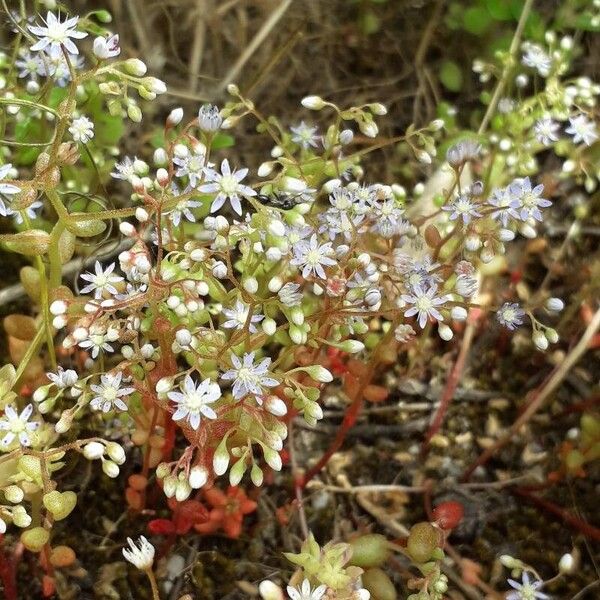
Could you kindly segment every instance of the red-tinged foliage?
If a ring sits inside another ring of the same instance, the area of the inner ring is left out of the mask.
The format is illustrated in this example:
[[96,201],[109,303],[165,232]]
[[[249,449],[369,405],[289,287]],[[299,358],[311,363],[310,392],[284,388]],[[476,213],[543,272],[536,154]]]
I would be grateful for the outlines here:
[[222,529],[228,537],[235,538],[239,537],[242,529],[242,524],[244,516],[255,511],[257,506],[256,502],[248,498],[244,490],[236,486],[230,486],[226,493],[217,488],[212,488],[204,491],[204,497],[211,507],[207,521],[202,523],[197,524],[193,527],[200,533],[210,534]]
[[56,593],[55,579],[48,575],[44,575],[42,579],[42,592],[44,597],[47,598],[51,597]]
[[149,533],[156,535],[184,535],[190,531],[194,526],[207,521],[209,514],[205,506],[200,502],[192,499],[179,502],[173,498],[168,499],[168,505],[172,512],[171,519],[160,518],[151,520],[148,524]]
[[436,523],[444,530],[450,530],[455,528],[462,520],[464,516],[464,507],[460,502],[454,501],[448,501],[438,504],[433,510],[433,517]]

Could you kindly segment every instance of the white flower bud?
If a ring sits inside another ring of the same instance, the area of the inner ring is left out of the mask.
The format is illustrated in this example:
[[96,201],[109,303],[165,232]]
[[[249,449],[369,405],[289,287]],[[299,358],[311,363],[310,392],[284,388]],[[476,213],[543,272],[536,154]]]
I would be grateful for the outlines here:
[[312,110],[321,110],[326,104],[324,100],[320,97],[315,95],[310,95],[312,96],[307,96],[301,100],[301,104],[306,108]]
[[176,485],[175,497],[178,502],[182,502],[188,498],[192,491],[192,487],[190,485],[187,480],[179,480]]
[[137,207],[135,210],[135,216],[138,221],[142,223],[146,222],[149,218],[149,214],[148,213],[145,209],[141,207]]
[[178,479],[173,475],[169,475],[164,477],[163,482],[163,491],[168,499],[175,495],[178,483]]
[[534,344],[539,350],[544,351],[548,348],[548,340],[545,335],[543,331],[538,330],[533,333],[532,340]]
[[64,315],[67,311],[67,303],[62,300],[55,300],[50,306],[50,313],[55,316]]
[[285,226],[280,220],[274,219],[269,222],[268,229],[271,234],[278,237],[282,237],[286,234],[286,230]]
[[333,381],[333,377],[331,373],[327,369],[320,365],[314,365],[303,368],[309,375],[312,378],[317,381],[324,383],[328,383]]
[[105,474],[110,478],[114,478],[118,477],[120,471],[118,465],[114,462],[110,460],[103,460],[102,465],[102,469]]
[[569,574],[573,573],[576,567],[576,561],[572,553],[565,553],[560,559],[558,565],[559,572],[565,574]]
[[302,192],[307,188],[306,182],[300,179],[294,177],[286,176],[282,180],[282,186],[284,190],[291,192]]
[[283,400],[276,396],[268,396],[264,404],[266,410],[272,414],[276,416],[284,416],[287,412],[287,406]]
[[135,236],[136,232],[136,230],[134,226],[130,223],[126,221],[124,221],[119,224],[119,229],[122,234],[127,237],[131,237]]
[[120,465],[124,463],[126,459],[125,452],[121,445],[115,442],[108,442],[106,445],[106,451],[108,455],[116,464]]
[[460,306],[456,306],[451,309],[451,317],[453,320],[460,321],[464,321],[467,319],[468,313],[466,309],[464,307]]
[[167,118],[167,124],[171,126],[175,126],[179,124],[183,117],[184,113],[183,108],[177,107],[170,112]]
[[168,156],[166,150],[163,148],[157,148],[153,154],[153,162],[155,166],[160,167],[165,167],[168,163]]
[[284,600],[285,596],[281,588],[269,580],[265,580],[259,584],[259,593],[262,599],[263,600]]
[[277,276],[276,276],[272,278],[271,278],[268,283],[268,288],[272,293],[276,293],[282,288],[283,284],[283,282],[281,278]]
[[465,242],[465,246],[468,251],[474,252],[478,250],[481,246],[481,240],[479,236],[474,234],[466,236]]
[[353,141],[354,135],[353,131],[350,129],[345,129],[340,132],[339,137],[339,141],[341,145],[347,145],[351,143]]
[[363,351],[365,347],[363,343],[357,340],[348,339],[341,343],[336,346],[344,352],[351,353],[351,354],[356,353]]
[[221,260],[215,263],[212,269],[212,275],[218,279],[224,279],[227,275],[228,271],[227,270],[227,266]]
[[200,489],[205,485],[208,480],[208,471],[205,467],[201,466],[195,466],[190,470],[189,479],[188,479],[190,486],[194,489]]
[[525,237],[529,239],[533,239],[537,237],[537,233],[534,227],[526,223],[523,223],[519,228],[519,232]]
[[101,458],[104,454],[105,446],[99,442],[94,441],[85,445],[83,449],[83,455],[89,460],[95,460]]
[[277,327],[276,321],[273,319],[268,317],[262,320],[261,326],[265,334],[271,336],[275,334]]
[[546,300],[545,305],[546,309],[552,312],[561,312],[564,308],[564,302],[560,298],[556,297],[552,297]]
[[268,260],[272,262],[278,262],[282,257],[282,252],[279,248],[275,247],[269,247],[266,252],[265,255],[267,259]]
[[207,253],[205,249],[201,248],[199,248],[192,250],[190,254],[190,258],[194,261],[197,262],[201,262],[205,261],[207,257]]
[[147,68],[144,62],[136,58],[131,58],[124,62],[123,65],[125,69],[129,74],[134,75],[140,77],[145,75],[147,71]]
[[216,475],[220,476],[226,472],[229,465],[229,455],[226,444],[226,440],[222,441],[217,448],[213,457],[213,469]]
[[545,336],[550,343],[556,343],[559,341],[559,337],[558,333],[555,329],[551,328],[546,328],[545,332]]
[[505,242],[507,242],[511,241],[515,238],[515,234],[512,230],[506,229],[500,229],[499,236],[500,241]]
[[452,339],[454,334],[453,333],[452,329],[450,327],[443,323],[439,323],[438,328],[438,333],[441,339],[445,341],[448,341]]
[[270,467],[275,471],[280,471],[282,467],[282,460],[280,454],[275,450],[271,448],[263,447],[263,453],[265,460]]
[[244,289],[249,293],[252,294],[256,294],[258,290],[258,281],[253,277],[249,277],[245,279],[244,279],[242,284]]
[[168,377],[162,377],[157,383],[155,389],[158,394],[165,394],[170,391],[171,391],[173,386],[173,382],[172,378]]
[[183,348],[188,347],[192,341],[192,337],[191,332],[187,329],[180,329],[175,333],[175,338],[178,344]]
[[261,177],[265,177],[269,176],[272,172],[276,163],[272,161],[267,161],[262,163],[259,167],[257,171],[258,176]]
[[62,315],[55,317],[52,322],[53,326],[57,329],[61,329],[66,326],[67,322],[67,320],[66,316]]

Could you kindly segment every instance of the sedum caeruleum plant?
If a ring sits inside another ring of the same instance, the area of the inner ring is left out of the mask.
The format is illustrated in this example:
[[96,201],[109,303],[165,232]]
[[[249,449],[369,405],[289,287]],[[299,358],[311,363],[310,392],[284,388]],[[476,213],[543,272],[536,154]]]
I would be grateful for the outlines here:
[[[553,151],[561,164],[561,175],[595,191],[600,174],[591,149],[598,136],[593,114],[600,85],[570,73],[578,50],[574,38],[548,32],[543,43],[514,38],[512,49],[493,64],[478,62],[474,68],[484,83],[497,78],[479,130],[458,135],[452,112],[392,140],[378,141],[378,118],[386,113],[384,104],[338,105],[316,95],[302,98],[306,119],[289,128],[275,117],[266,117],[232,84],[222,107],[206,104],[190,112],[170,105],[155,152],[143,148],[114,156],[126,121],[139,122],[147,105],[166,91],[165,83],[147,74],[143,60],[122,57],[118,37],[103,28],[109,16],[101,10],[81,18],[58,11],[29,16],[23,3],[9,14],[12,44],[0,62],[3,139],[0,172],[0,212],[13,231],[0,235],[4,248],[30,259],[21,280],[35,306],[35,317],[10,315],[11,361],[0,370],[0,529],[42,557],[51,594],[53,565],[59,565],[70,549],[53,544],[53,523],[68,517],[77,504],[77,494],[57,481],[70,453],[79,453],[113,479],[139,447],[142,467],[128,482],[126,502],[135,512],[147,508],[149,491],[158,484],[171,503],[184,503],[206,489],[222,486],[259,486],[281,468],[290,419],[297,416],[312,426],[323,417],[321,402],[330,384],[343,377],[343,390],[357,412],[381,368],[393,364],[401,347],[432,335],[449,342],[457,326],[474,314],[490,313],[495,327],[527,330],[533,351],[545,351],[560,339],[553,325],[565,302],[542,289],[523,299],[502,288],[481,294],[482,280],[497,273],[507,246],[517,237],[534,238],[555,200],[539,178],[539,154]],[[358,544],[331,542],[321,548],[310,535],[299,554],[287,556],[298,569],[286,591],[292,600],[314,598],[366,599],[390,582],[380,568],[385,560],[358,560]],[[423,523],[403,551],[421,575],[411,580],[412,600],[441,599],[450,584],[441,569],[444,535],[439,524]],[[421,174],[410,192],[396,182],[373,182],[361,164],[363,157],[392,142],[409,151],[415,174],[433,164],[441,182],[431,194]],[[271,152],[255,171],[234,162],[219,140],[242,120],[251,120],[272,143]],[[63,265],[110,233],[115,224],[123,240],[116,258],[95,257],[72,287],[63,278]],[[510,557],[506,561],[522,580],[509,580],[511,598],[545,598],[534,570]],[[125,559],[148,574],[155,598],[159,592],[153,571],[154,547],[144,536],[124,550]],[[265,581],[260,591],[264,598],[284,597],[281,587]],[[118,204],[106,189],[112,178],[127,199]],[[329,123],[323,130],[309,123],[316,112]],[[334,358],[348,368],[333,369]]]

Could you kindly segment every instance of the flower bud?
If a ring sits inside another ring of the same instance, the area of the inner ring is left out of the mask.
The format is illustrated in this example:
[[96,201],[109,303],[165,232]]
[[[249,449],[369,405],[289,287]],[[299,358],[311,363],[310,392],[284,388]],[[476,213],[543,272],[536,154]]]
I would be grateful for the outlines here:
[[110,460],[102,460],[102,470],[108,477],[112,478],[116,478],[119,474],[120,471],[118,465],[114,462]]
[[213,469],[216,475],[222,475],[226,472],[229,465],[229,454],[226,443],[228,438],[224,438],[221,442],[217,448],[213,457]]
[[191,344],[192,340],[192,336],[189,330],[185,329],[180,329],[175,333],[175,338],[178,344],[183,348],[187,347]]
[[190,485],[187,480],[179,480],[176,485],[175,497],[178,502],[182,502],[188,498],[191,493],[192,489]]
[[546,300],[545,306],[548,311],[555,312],[561,312],[564,308],[564,302],[560,298],[556,297],[552,297]]
[[125,61],[123,65],[127,73],[136,76],[140,77],[145,75],[147,71],[147,68],[144,62],[136,58],[132,58]]
[[308,109],[313,110],[321,110],[326,104],[324,100],[321,97],[314,95],[304,97],[301,101],[301,105]]
[[565,553],[560,559],[558,565],[559,572],[563,574],[570,574],[574,572],[577,566],[577,562],[574,556],[570,553]]
[[3,489],[6,500],[14,504],[19,504],[23,500],[24,496],[24,492],[19,486],[15,485],[10,485]]
[[343,351],[351,354],[360,352],[364,350],[365,346],[363,343],[357,340],[348,339],[341,343],[336,345],[336,347]]
[[108,442],[106,445],[106,450],[108,455],[113,461],[119,465],[123,464],[125,462],[126,458],[125,452],[121,445],[115,442]]
[[544,351],[548,348],[548,340],[545,335],[543,331],[538,330],[533,333],[532,340],[534,344],[539,350]]
[[468,313],[466,309],[464,307],[460,306],[456,306],[451,309],[451,318],[454,320],[459,321],[463,321],[467,319]]
[[287,412],[287,405],[279,397],[275,396],[268,396],[264,404],[266,410],[272,414],[276,416],[284,416]]
[[327,369],[320,365],[311,365],[313,366],[305,367],[304,369],[312,379],[324,383],[328,383],[333,381],[333,377],[331,373]]
[[445,341],[448,341],[452,339],[454,334],[453,333],[452,329],[450,327],[443,323],[439,323],[438,328],[438,333],[441,339]]
[[167,118],[166,122],[168,126],[174,126],[178,125],[181,121],[183,117],[184,113],[183,108],[179,107],[172,110],[169,114]]
[[164,394],[170,391],[173,386],[173,382],[172,378],[168,377],[162,377],[157,383],[155,389],[158,394]]
[[194,466],[190,471],[188,480],[190,485],[193,489],[199,489],[203,487],[206,483],[209,475],[208,471],[205,467],[201,466]]
[[83,449],[83,455],[89,460],[93,460],[101,458],[104,454],[105,446],[99,442],[94,441],[85,445]]

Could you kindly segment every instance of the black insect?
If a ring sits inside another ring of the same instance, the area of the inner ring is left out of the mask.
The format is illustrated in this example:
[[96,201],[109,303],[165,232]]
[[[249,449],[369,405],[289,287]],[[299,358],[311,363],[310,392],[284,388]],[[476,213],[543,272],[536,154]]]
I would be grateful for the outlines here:
[[258,194],[256,199],[264,205],[285,210],[289,210],[298,204],[302,202],[302,194],[298,194],[294,195],[283,192],[274,192],[272,195]]

